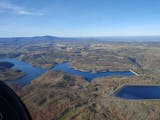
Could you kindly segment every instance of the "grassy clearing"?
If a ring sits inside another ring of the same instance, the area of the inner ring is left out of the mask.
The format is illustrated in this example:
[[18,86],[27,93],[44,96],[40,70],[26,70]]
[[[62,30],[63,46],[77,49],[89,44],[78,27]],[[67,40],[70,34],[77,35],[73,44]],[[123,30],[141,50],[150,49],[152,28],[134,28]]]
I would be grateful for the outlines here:
[[81,108],[71,108],[73,109],[69,109],[59,120],[70,120],[72,116],[73,118],[73,114],[74,115],[81,110],[79,109]]

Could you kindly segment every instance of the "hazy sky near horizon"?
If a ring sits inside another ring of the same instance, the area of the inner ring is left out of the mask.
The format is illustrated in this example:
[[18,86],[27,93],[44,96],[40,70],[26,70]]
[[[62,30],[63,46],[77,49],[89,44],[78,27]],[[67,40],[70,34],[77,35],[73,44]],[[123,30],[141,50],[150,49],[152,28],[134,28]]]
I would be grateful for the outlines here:
[[64,36],[69,37],[74,36],[78,37],[85,36],[136,36],[143,35],[141,36],[148,35],[160,35],[160,0],[0,0],[0,37],[30,36],[45,35],[60,36]]

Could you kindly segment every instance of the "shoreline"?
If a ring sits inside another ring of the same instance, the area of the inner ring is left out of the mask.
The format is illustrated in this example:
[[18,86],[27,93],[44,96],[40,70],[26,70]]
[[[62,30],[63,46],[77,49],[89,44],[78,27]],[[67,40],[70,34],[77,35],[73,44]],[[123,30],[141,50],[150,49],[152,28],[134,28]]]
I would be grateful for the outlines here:
[[130,70],[125,69],[121,70],[107,69],[109,70],[97,70],[99,71],[87,70],[81,69],[76,67],[69,62],[66,63],[69,63],[70,68],[74,68],[72,69],[83,72],[89,72],[93,73],[97,74],[95,73],[108,72],[129,72],[129,71],[136,75],[137,76],[139,76],[139,74],[130,69]]

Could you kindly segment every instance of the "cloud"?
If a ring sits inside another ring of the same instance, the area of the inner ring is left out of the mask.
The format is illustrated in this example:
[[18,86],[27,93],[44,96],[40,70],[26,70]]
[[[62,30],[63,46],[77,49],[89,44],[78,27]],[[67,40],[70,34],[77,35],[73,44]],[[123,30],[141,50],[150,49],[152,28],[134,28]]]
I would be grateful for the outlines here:
[[43,16],[44,14],[40,12],[32,11],[20,6],[14,4],[8,3],[10,2],[6,2],[0,1],[0,14],[2,12],[15,13],[21,15],[30,15],[39,16]]
[[42,13],[34,12],[23,10],[18,10],[17,13],[19,14],[26,15],[30,15],[43,16],[45,14]]

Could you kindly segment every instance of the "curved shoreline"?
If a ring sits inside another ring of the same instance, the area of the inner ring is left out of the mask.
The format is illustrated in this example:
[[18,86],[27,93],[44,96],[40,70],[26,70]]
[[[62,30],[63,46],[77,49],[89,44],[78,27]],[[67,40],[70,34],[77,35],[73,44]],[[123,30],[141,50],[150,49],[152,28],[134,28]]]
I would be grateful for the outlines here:
[[57,65],[52,69],[59,71],[65,72],[75,75],[84,76],[82,77],[86,78],[86,80],[90,82],[91,81],[96,78],[111,76],[130,76],[134,75],[133,73],[128,70],[129,71],[106,71],[94,73],[92,72],[85,72],[78,70],[75,69],[70,66],[69,62],[64,62],[66,63],[62,63]]
[[15,65],[11,68],[16,70],[17,69],[25,73],[25,76],[17,78],[13,80],[8,79],[4,81],[12,83],[17,83],[23,86],[24,86],[31,83],[31,81],[35,79],[41,75],[45,72],[46,72],[46,70],[38,67],[35,67],[31,64],[27,62],[22,61],[16,58],[3,58],[5,59],[0,59],[0,61],[5,61],[13,63]]
[[[131,72],[136,75],[137,74],[139,74],[133,71],[130,71],[131,69],[124,69],[118,70],[114,69],[100,70],[94,70],[96,71],[92,70],[86,70],[79,68],[75,66],[73,66],[75,65],[71,63],[71,62],[69,62],[70,66],[70,68],[72,68],[79,71],[84,72],[90,72],[95,73],[108,72],[125,72],[129,71]],[[64,63],[66,63],[65,61]]]
[[[94,73],[90,71],[86,72],[81,71],[71,67],[69,62],[66,62],[58,64],[51,69],[56,70],[64,72],[75,75],[81,76],[85,78],[87,80],[85,81],[91,82],[93,79],[102,77],[113,76],[130,76],[135,75],[134,73],[128,70],[129,71],[106,71],[96,72]],[[48,71],[47,69],[39,68],[41,67],[36,67],[31,64],[27,62],[22,61],[15,58],[9,58],[5,59],[2,60],[6,60],[7,62],[11,62],[16,65],[12,68],[14,69],[18,69],[27,74],[26,76],[19,78],[13,81],[11,80],[7,80],[8,83],[8,81],[11,82],[16,82],[21,84],[24,85],[30,84],[32,80],[33,80],[40,76],[44,73]]]

